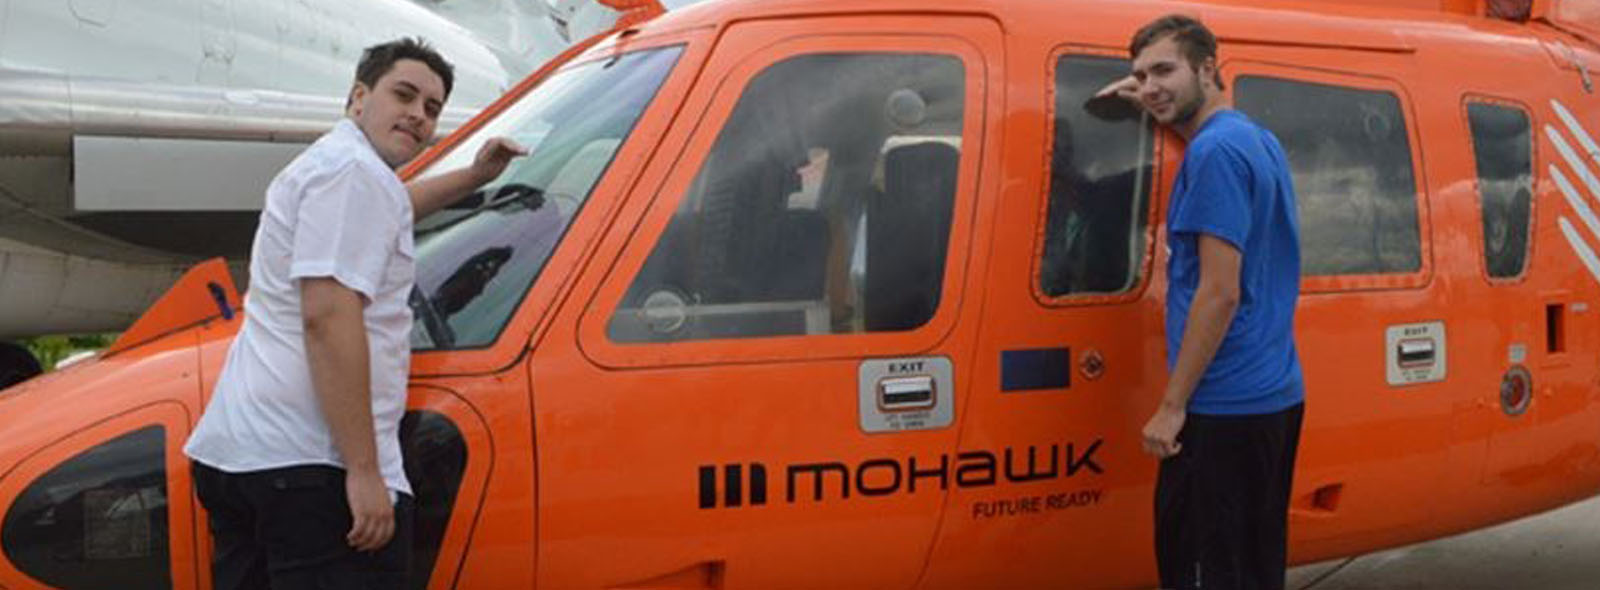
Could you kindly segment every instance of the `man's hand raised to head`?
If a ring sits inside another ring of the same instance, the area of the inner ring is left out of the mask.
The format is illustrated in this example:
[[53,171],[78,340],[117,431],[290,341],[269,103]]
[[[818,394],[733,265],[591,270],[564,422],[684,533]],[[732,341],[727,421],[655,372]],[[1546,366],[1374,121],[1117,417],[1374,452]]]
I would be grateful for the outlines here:
[[1140,118],[1143,108],[1138,99],[1139,82],[1131,75],[1115,81],[1103,87],[1084,103],[1083,108],[1094,117],[1107,121],[1120,121]]
[[1139,82],[1134,76],[1130,75],[1111,83],[1097,91],[1094,96],[1095,100],[1114,96],[1134,103],[1138,102],[1138,92]]

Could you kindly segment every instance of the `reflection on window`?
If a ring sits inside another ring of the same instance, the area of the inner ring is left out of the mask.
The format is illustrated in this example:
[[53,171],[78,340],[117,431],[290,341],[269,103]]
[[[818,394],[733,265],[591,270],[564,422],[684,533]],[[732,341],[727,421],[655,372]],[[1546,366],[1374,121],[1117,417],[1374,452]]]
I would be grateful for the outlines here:
[[1398,97],[1391,92],[1357,89],[1261,77],[1241,77],[1236,84],[1235,105],[1277,136],[1290,163],[1298,201],[1302,248],[1302,273],[1306,275],[1330,275],[1413,272],[1421,269],[1420,237],[1416,187],[1408,133]]
[[1129,291],[1138,281],[1144,249],[1151,167],[1152,129],[1133,109],[1115,112],[1092,111],[1085,106],[1098,89],[1128,74],[1128,60],[1101,57],[1067,56],[1058,60],[1048,216],[1040,281],[1045,294],[1052,296]]
[[461,483],[467,460],[467,448],[458,428],[445,415],[428,411],[408,411],[402,420],[399,433],[407,478],[411,482],[416,501],[412,558],[408,584],[415,590],[426,588],[435,565]]
[[829,54],[797,57],[772,65],[749,83],[674,216],[608,324],[612,340],[638,342],[910,330],[931,318],[940,299],[961,148],[964,66],[957,58],[915,54]]
[[7,558],[21,571],[55,588],[170,589],[168,494],[165,464],[165,428],[152,426],[120,436],[83,452],[45,473],[26,488],[8,510],[0,533]]
[[481,347],[494,342],[566,230],[678,58],[681,47],[641,51],[578,65],[553,75],[430,167],[430,171],[449,171],[468,164],[486,139],[506,134],[531,150],[531,155],[515,160],[502,176],[458,204],[417,223],[417,282],[409,300],[415,316],[411,345],[416,349]]
[[1529,233],[1532,181],[1530,124],[1527,116],[1521,109],[1482,103],[1468,104],[1468,113],[1477,170],[1483,233],[1484,254],[1488,276],[1501,278],[1521,275],[1526,262]]

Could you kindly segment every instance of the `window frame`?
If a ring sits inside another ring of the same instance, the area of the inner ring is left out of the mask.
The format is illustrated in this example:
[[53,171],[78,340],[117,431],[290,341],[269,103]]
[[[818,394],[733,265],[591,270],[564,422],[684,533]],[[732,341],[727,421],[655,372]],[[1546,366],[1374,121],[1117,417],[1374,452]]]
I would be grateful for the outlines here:
[[[1533,111],[1523,101],[1484,93],[1470,92],[1463,95],[1460,110],[1460,120],[1467,139],[1466,144],[1471,152],[1466,155],[1471,165],[1475,204],[1479,250],[1477,258],[1481,276],[1490,286],[1506,286],[1522,284],[1527,280],[1536,261],[1537,245],[1537,217],[1539,209],[1537,188],[1540,161],[1537,137],[1538,125]],[[1521,111],[1527,121],[1529,131],[1530,193],[1526,240],[1524,247],[1524,262],[1518,275],[1504,277],[1493,277],[1489,272],[1486,251],[1487,236],[1483,235],[1483,196],[1481,183],[1482,177],[1477,168],[1477,147],[1471,124],[1469,107],[1476,103]]]
[[[206,534],[205,517],[193,490],[188,459],[182,450],[190,432],[191,415],[181,403],[174,401],[161,401],[138,407],[109,417],[75,431],[28,456],[8,472],[0,476],[0,496],[14,502],[26,489],[51,470],[93,448],[125,435],[150,427],[162,427],[164,434],[164,455],[167,488],[168,566],[169,578],[173,588],[198,587],[202,573],[209,580],[209,571],[202,572],[201,546],[206,540],[200,536]],[[0,554],[0,578],[37,580],[13,564],[9,555]],[[6,517],[13,505],[0,505],[0,521]]]
[[1154,274],[1155,250],[1161,218],[1169,191],[1162,189],[1166,140],[1159,126],[1152,123],[1150,137],[1150,179],[1147,187],[1143,251],[1138,266],[1139,277],[1128,290],[1116,293],[1099,293],[1052,295],[1045,292],[1043,278],[1045,249],[1048,238],[1048,220],[1052,195],[1053,156],[1056,148],[1057,93],[1056,82],[1061,60],[1072,57],[1109,58],[1128,60],[1126,49],[1090,45],[1062,44],[1052,49],[1046,59],[1043,83],[1045,124],[1040,184],[1036,236],[1029,276],[1031,292],[1036,301],[1048,308],[1112,305],[1134,302],[1144,297]]
[[[1333,293],[1357,291],[1412,290],[1425,288],[1432,280],[1434,273],[1432,238],[1431,185],[1427,177],[1426,157],[1418,126],[1419,122],[1414,100],[1404,84],[1392,77],[1317,67],[1300,66],[1252,59],[1229,59],[1222,64],[1222,74],[1228,85],[1228,97],[1235,105],[1239,79],[1243,77],[1271,78],[1292,82],[1335,87],[1359,91],[1386,92],[1396,96],[1405,126],[1411,155],[1419,240],[1419,268],[1407,272],[1334,275],[1301,275],[1301,294]],[[1306,259],[1303,240],[1301,258]]]
[[[818,19],[816,33],[777,39],[760,39],[758,22],[739,28],[748,32],[738,36],[757,45],[749,51],[728,48],[729,38],[719,42],[719,55],[739,55],[706,67],[717,83],[705,82],[691,102],[700,104],[698,115],[684,116],[690,130],[681,150],[657,164],[669,168],[660,184],[651,190],[642,219],[633,230],[581,318],[579,328],[580,349],[599,365],[617,368],[635,368],[781,360],[808,360],[914,353],[932,348],[952,330],[965,294],[976,209],[980,163],[986,158],[987,112],[993,111],[995,73],[981,48],[968,38],[982,33],[959,26],[947,34],[858,33],[851,30],[854,19]],[[964,88],[962,143],[940,301],[932,317],[915,330],[709,339],[668,342],[620,342],[609,339],[608,324],[689,191],[738,102],[758,75],[779,62],[809,55],[842,53],[923,54],[953,57],[963,64]],[[949,27],[963,21],[925,19]]]

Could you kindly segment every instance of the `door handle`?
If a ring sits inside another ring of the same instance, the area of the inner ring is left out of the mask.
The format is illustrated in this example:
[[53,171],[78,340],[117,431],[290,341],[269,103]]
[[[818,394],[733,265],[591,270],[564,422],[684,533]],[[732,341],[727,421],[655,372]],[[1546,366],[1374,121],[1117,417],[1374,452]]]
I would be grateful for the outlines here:
[[1406,368],[1432,365],[1436,358],[1436,348],[1434,340],[1429,338],[1401,340],[1398,344],[1397,355],[1398,365]]
[[885,411],[900,411],[925,409],[933,406],[935,401],[935,382],[931,375],[918,375],[916,376],[885,378],[878,383],[878,406]]

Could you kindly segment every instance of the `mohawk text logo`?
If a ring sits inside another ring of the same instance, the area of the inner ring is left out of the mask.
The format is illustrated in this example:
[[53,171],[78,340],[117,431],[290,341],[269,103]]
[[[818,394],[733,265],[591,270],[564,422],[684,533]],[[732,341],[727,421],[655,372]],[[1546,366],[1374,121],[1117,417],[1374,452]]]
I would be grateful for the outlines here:
[[[970,451],[957,454],[952,462],[951,455],[941,455],[936,462],[919,462],[915,456],[902,461],[891,458],[874,458],[852,465],[841,462],[800,463],[785,466],[783,484],[786,502],[792,504],[808,494],[815,503],[830,499],[850,499],[852,492],[869,497],[916,492],[920,483],[925,488],[936,485],[940,490],[948,489],[952,481],[960,488],[992,486],[1002,483],[1022,483],[1072,477],[1085,470],[1094,474],[1105,473],[1094,457],[1104,439],[1097,439],[1080,452],[1075,444],[1053,445],[1043,448],[1030,445],[1021,453],[1007,446],[999,456],[990,451]],[[699,466],[699,508],[707,509],[722,507],[758,506],[767,504],[768,475],[764,463],[722,465],[720,479],[718,465]]]

